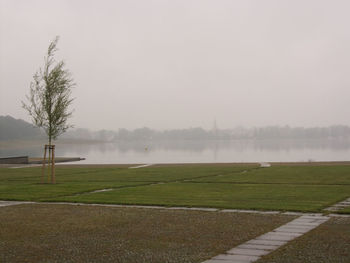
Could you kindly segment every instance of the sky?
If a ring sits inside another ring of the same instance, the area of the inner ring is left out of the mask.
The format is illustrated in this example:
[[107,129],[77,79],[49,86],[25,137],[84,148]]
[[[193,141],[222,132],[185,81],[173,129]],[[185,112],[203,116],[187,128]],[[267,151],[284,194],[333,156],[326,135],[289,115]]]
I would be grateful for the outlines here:
[[74,113],[69,122],[76,127],[94,129],[92,130],[148,127],[161,130],[166,129],[200,127],[211,129],[216,121],[218,128],[251,127],[274,125],[309,126],[350,125],[350,0],[340,0],[166,0],[0,0],[0,115],[8,115],[30,121],[29,114],[20,106],[29,90],[33,75],[43,64],[48,45],[56,36],[60,36],[56,61],[64,60],[74,79],[76,86],[72,92]]

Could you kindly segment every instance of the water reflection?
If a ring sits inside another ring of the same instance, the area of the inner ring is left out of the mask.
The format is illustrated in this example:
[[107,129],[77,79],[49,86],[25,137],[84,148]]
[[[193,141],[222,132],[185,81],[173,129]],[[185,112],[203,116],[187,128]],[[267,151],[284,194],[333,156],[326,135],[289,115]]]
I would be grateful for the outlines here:
[[[196,162],[240,162],[263,161],[339,161],[348,160],[350,153],[350,140],[346,139],[335,139],[323,140],[319,139],[311,140],[289,140],[285,139],[273,140],[232,140],[228,141],[210,140],[190,140],[168,141],[138,141],[103,143],[57,143],[57,156],[63,156],[82,157],[86,158],[85,163],[133,163]],[[32,145],[27,147],[0,149],[0,157],[20,155],[42,156],[42,145]]]

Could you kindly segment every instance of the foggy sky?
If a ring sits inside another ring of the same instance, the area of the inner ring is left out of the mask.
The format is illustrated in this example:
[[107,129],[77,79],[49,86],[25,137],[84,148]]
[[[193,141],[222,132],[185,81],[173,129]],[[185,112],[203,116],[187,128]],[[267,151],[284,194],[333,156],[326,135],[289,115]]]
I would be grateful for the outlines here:
[[137,128],[145,126],[158,129],[185,128],[201,126],[210,129],[216,119],[219,128],[248,127],[269,125],[314,126],[326,126],[336,124],[350,125],[350,15],[350,1],[290,0],[258,0],[254,1],[214,0],[129,0],[125,1],[89,0],[0,0],[0,114],[30,120],[26,112],[20,106],[29,90],[33,75],[43,64],[43,59],[50,41],[59,34],[57,59],[64,59],[77,85],[73,92],[75,113],[70,122],[76,126],[97,129]]

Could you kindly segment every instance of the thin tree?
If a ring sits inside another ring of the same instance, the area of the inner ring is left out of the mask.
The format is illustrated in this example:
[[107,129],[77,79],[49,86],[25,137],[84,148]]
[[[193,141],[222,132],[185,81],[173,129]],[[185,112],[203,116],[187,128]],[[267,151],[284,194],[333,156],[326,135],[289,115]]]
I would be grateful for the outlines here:
[[[27,101],[22,103],[23,108],[27,110],[32,119],[33,124],[43,129],[48,137],[49,150],[52,148],[52,141],[58,139],[56,138],[72,126],[67,123],[68,119],[72,116],[72,112],[69,108],[73,101],[71,97],[71,91],[75,84],[68,69],[65,69],[65,65],[64,61],[55,61],[54,56],[57,49],[57,44],[59,39],[58,35],[50,44],[48,48],[47,54],[44,59],[44,66],[37,71],[33,76],[33,80],[30,84],[30,93],[26,97]],[[44,170],[45,161],[43,161],[43,168]],[[51,182],[55,182],[53,178]],[[46,151],[44,157],[46,156]]]

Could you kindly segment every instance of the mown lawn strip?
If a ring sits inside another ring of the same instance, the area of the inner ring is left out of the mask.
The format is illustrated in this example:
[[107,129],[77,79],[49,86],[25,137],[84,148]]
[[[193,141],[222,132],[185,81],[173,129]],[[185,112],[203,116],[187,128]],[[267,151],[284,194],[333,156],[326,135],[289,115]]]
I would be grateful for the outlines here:
[[230,184],[196,183],[168,183],[146,186],[139,186],[127,188],[122,188],[107,192],[89,194],[71,197],[54,198],[51,200],[58,201],[97,203],[132,204],[149,205],[182,206],[227,208],[242,209],[274,210],[291,211],[317,212],[328,206],[332,203],[347,197],[350,191],[350,186],[305,186],[285,185],[282,187],[279,185],[267,185],[245,184],[234,185]]
[[350,165],[326,166],[293,166],[273,166],[269,168],[259,169],[251,169],[246,172],[230,174],[226,174],[219,177],[194,179],[193,181],[199,182],[234,183],[281,184],[297,184],[340,185],[350,185]]

